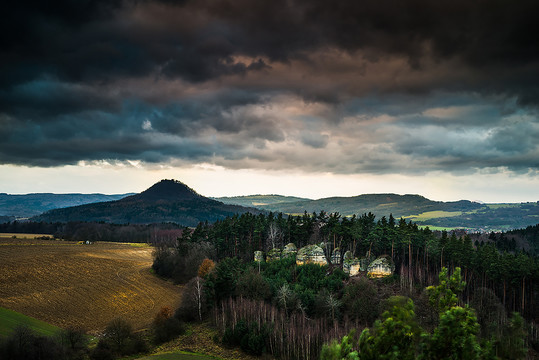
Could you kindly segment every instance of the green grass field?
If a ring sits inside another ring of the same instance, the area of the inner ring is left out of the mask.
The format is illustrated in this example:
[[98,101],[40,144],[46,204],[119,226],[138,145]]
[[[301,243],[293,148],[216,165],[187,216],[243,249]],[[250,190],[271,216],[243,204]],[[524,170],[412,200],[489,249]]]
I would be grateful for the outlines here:
[[521,205],[519,204],[508,204],[501,203],[497,204],[486,204],[486,206],[490,209],[508,208],[513,208],[518,207]]
[[136,360],[214,360],[218,358],[215,358],[197,354],[183,353],[167,353],[163,354],[159,354],[146,356]]
[[25,324],[35,331],[37,333],[41,335],[48,336],[53,336],[58,333],[61,329],[57,327],[42,321],[29,317],[17,312],[7,309],[0,307],[0,337],[6,337],[19,325]]
[[409,219],[415,221],[424,221],[435,218],[449,217],[453,217],[457,216],[462,215],[461,211],[452,212],[444,211],[428,211],[430,212],[425,212],[418,215],[413,215],[407,216],[404,218]]

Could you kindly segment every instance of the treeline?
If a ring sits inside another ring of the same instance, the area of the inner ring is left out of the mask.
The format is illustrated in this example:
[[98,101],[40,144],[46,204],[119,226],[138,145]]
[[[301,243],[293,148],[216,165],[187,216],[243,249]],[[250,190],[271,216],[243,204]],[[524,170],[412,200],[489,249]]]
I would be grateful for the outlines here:
[[535,254],[539,254],[539,224],[533,226],[529,226],[524,229],[519,229],[506,232],[508,236],[519,236],[525,240],[529,245],[531,251]]
[[35,359],[46,360],[75,360],[87,358],[88,350],[88,340],[84,332],[77,329],[69,329],[63,330],[56,336],[49,337],[40,335],[27,326],[21,325],[14,329],[10,335],[4,338],[0,338],[0,358],[6,360],[31,360]]
[[121,225],[117,224],[89,222],[70,222],[64,223],[58,222],[54,223],[25,221],[14,221],[6,223],[0,224],[0,233],[11,233],[48,234],[53,235],[53,238],[71,241],[92,241],[129,242],[150,243],[157,244],[161,243],[174,244],[177,238],[181,236],[185,227],[172,223],[166,223],[146,225],[136,224],[125,224]]

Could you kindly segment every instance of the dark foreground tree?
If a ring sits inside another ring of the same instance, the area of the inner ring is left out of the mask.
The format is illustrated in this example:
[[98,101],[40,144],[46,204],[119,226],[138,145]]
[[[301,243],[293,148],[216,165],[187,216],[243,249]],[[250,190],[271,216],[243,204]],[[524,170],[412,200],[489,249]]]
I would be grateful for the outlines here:
[[382,320],[376,321],[372,331],[368,329],[363,331],[359,340],[359,346],[361,359],[370,360],[380,359],[409,360],[414,360],[419,352],[419,344],[423,332],[416,322],[413,300],[400,296],[391,297],[387,302],[388,310],[383,313]]
[[69,359],[66,355],[65,349],[62,346],[55,338],[50,338],[38,335],[26,325],[20,325],[15,328],[11,335],[4,340],[0,340],[0,358],[4,360],[32,360],[36,359],[43,360],[54,360]]
[[440,359],[461,360],[521,359],[525,358],[524,335],[522,317],[514,316],[510,325],[506,329],[506,334],[498,348],[499,353],[497,358],[492,344],[488,341],[481,342],[478,337],[480,327],[473,309],[467,306],[458,306],[458,294],[464,287],[459,267],[455,269],[453,275],[449,276],[446,268],[441,271],[439,278],[439,286],[430,286],[427,290],[431,304],[438,309],[440,316],[438,325],[430,335],[417,325],[415,315],[413,301],[402,297],[392,297],[388,304],[389,308],[375,324],[372,330],[366,328],[362,333],[356,348],[350,341],[350,337],[344,337],[340,343],[335,341],[329,345],[324,345],[321,354],[321,360],[345,359],[350,360],[394,360],[409,359],[436,360]]
[[95,360],[114,358],[120,356],[129,355],[147,351],[147,345],[143,339],[138,335],[134,333],[131,324],[122,318],[116,318],[107,325],[104,336],[100,340],[98,344],[91,354],[91,358]]

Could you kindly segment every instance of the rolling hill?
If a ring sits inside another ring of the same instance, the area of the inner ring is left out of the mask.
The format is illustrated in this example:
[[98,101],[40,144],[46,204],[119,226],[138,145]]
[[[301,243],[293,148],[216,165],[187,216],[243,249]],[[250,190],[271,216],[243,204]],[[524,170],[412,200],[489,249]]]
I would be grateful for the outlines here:
[[256,207],[260,208],[267,207],[270,209],[273,205],[285,203],[290,203],[307,201],[311,201],[311,199],[290,196],[274,195],[249,195],[245,196],[225,197],[213,198],[212,199],[220,201],[226,204],[241,205],[241,206]]
[[[344,216],[358,215],[370,212],[380,218],[391,214],[396,218],[404,217],[422,226],[429,226],[435,229],[450,229],[459,228],[471,231],[504,231],[521,228],[539,223],[539,202],[507,204],[485,204],[464,200],[450,202],[434,201],[419,195],[377,194],[366,194],[350,197],[332,197],[314,200],[299,197],[276,195],[256,195],[215,198],[205,198],[177,180],[163,180],[141,193],[124,197],[118,200],[52,210],[33,218],[34,221],[59,222],[78,221],[92,221],[123,224],[127,223],[138,224],[172,222],[188,226],[195,226],[201,221],[212,222],[233,215],[247,212],[256,213],[268,211],[299,214],[324,211],[328,213],[338,212]],[[55,194],[29,194],[37,198]],[[26,206],[27,202],[23,201],[21,205],[13,202],[13,206]],[[78,195],[90,197],[98,194]],[[26,200],[22,194],[19,199]]]
[[471,231],[504,231],[521,228],[539,223],[539,203],[491,204],[485,204],[464,200],[451,202],[433,201],[419,195],[401,195],[389,193],[387,194],[367,194],[350,197],[332,197],[315,200],[304,199],[288,201],[289,197],[281,197],[277,195],[261,195],[226,198],[222,200],[231,203],[249,203],[263,210],[293,214],[298,214],[324,211],[328,213],[338,212],[342,215],[348,216],[371,212],[379,218],[392,214],[396,219],[403,217],[423,226],[429,226],[435,229],[448,229],[459,228]]
[[171,180],[162,180],[140,194],[132,195],[116,201],[103,202],[59,209],[51,210],[33,218],[32,221],[59,222],[80,221],[95,222],[143,224],[153,223],[172,222],[187,226],[195,226],[202,221],[213,222],[235,214],[248,212],[260,214],[261,210],[235,205],[229,205],[200,195],[179,181]]
[[95,194],[81,194],[77,193],[69,194],[38,193],[19,195],[12,195],[4,193],[0,193],[0,216],[5,216],[10,218],[5,220],[11,220],[15,218],[25,218],[38,215],[46,211],[54,209],[74,206],[92,203],[118,200],[133,194],[119,194],[115,195]]
[[[445,202],[433,201],[419,195],[402,195],[390,194],[367,194],[350,197],[332,197],[315,200],[308,199],[288,201],[271,201],[276,195],[269,195],[267,200],[262,194],[255,196],[259,204],[255,207],[265,210],[280,212],[291,214],[301,214],[306,210],[308,213],[324,211],[329,213],[338,212],[343,215],[346,216],[371,212],[380,217],[386,215],[393,214],[394,217],[398,218],[431,211],[468,211],[479,209],[482,205],[474,202],[464,200],[455,202]],[[240,200],[251,197],[239,197]]]

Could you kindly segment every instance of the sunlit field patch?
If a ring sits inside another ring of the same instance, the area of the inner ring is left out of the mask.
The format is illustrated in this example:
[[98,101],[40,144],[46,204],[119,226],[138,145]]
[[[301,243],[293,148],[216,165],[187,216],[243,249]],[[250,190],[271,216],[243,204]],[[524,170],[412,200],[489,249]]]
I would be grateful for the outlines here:
[[404,218],[414,221],[424,221],[435,218],[448,217],[453,217],[458,216],[464,214],[460,211],[453,212],[443,211],[428,211],[430,212],[425,212],[418,215],[411,215]]
[[100,332],[113,318],[122,317],[131,322],[135,329],[142,329],[147,327],[162,306],[176,307],[180,299],[180,288],[151,274],[152,255],[153,247],[134,247],[129,244],[106,243],[100,242],[89,245],[66,241],[50,240],[14,239],[0,237],[0,306],[19,312],[62,328],[73,326],[82,328],[90,332]]

